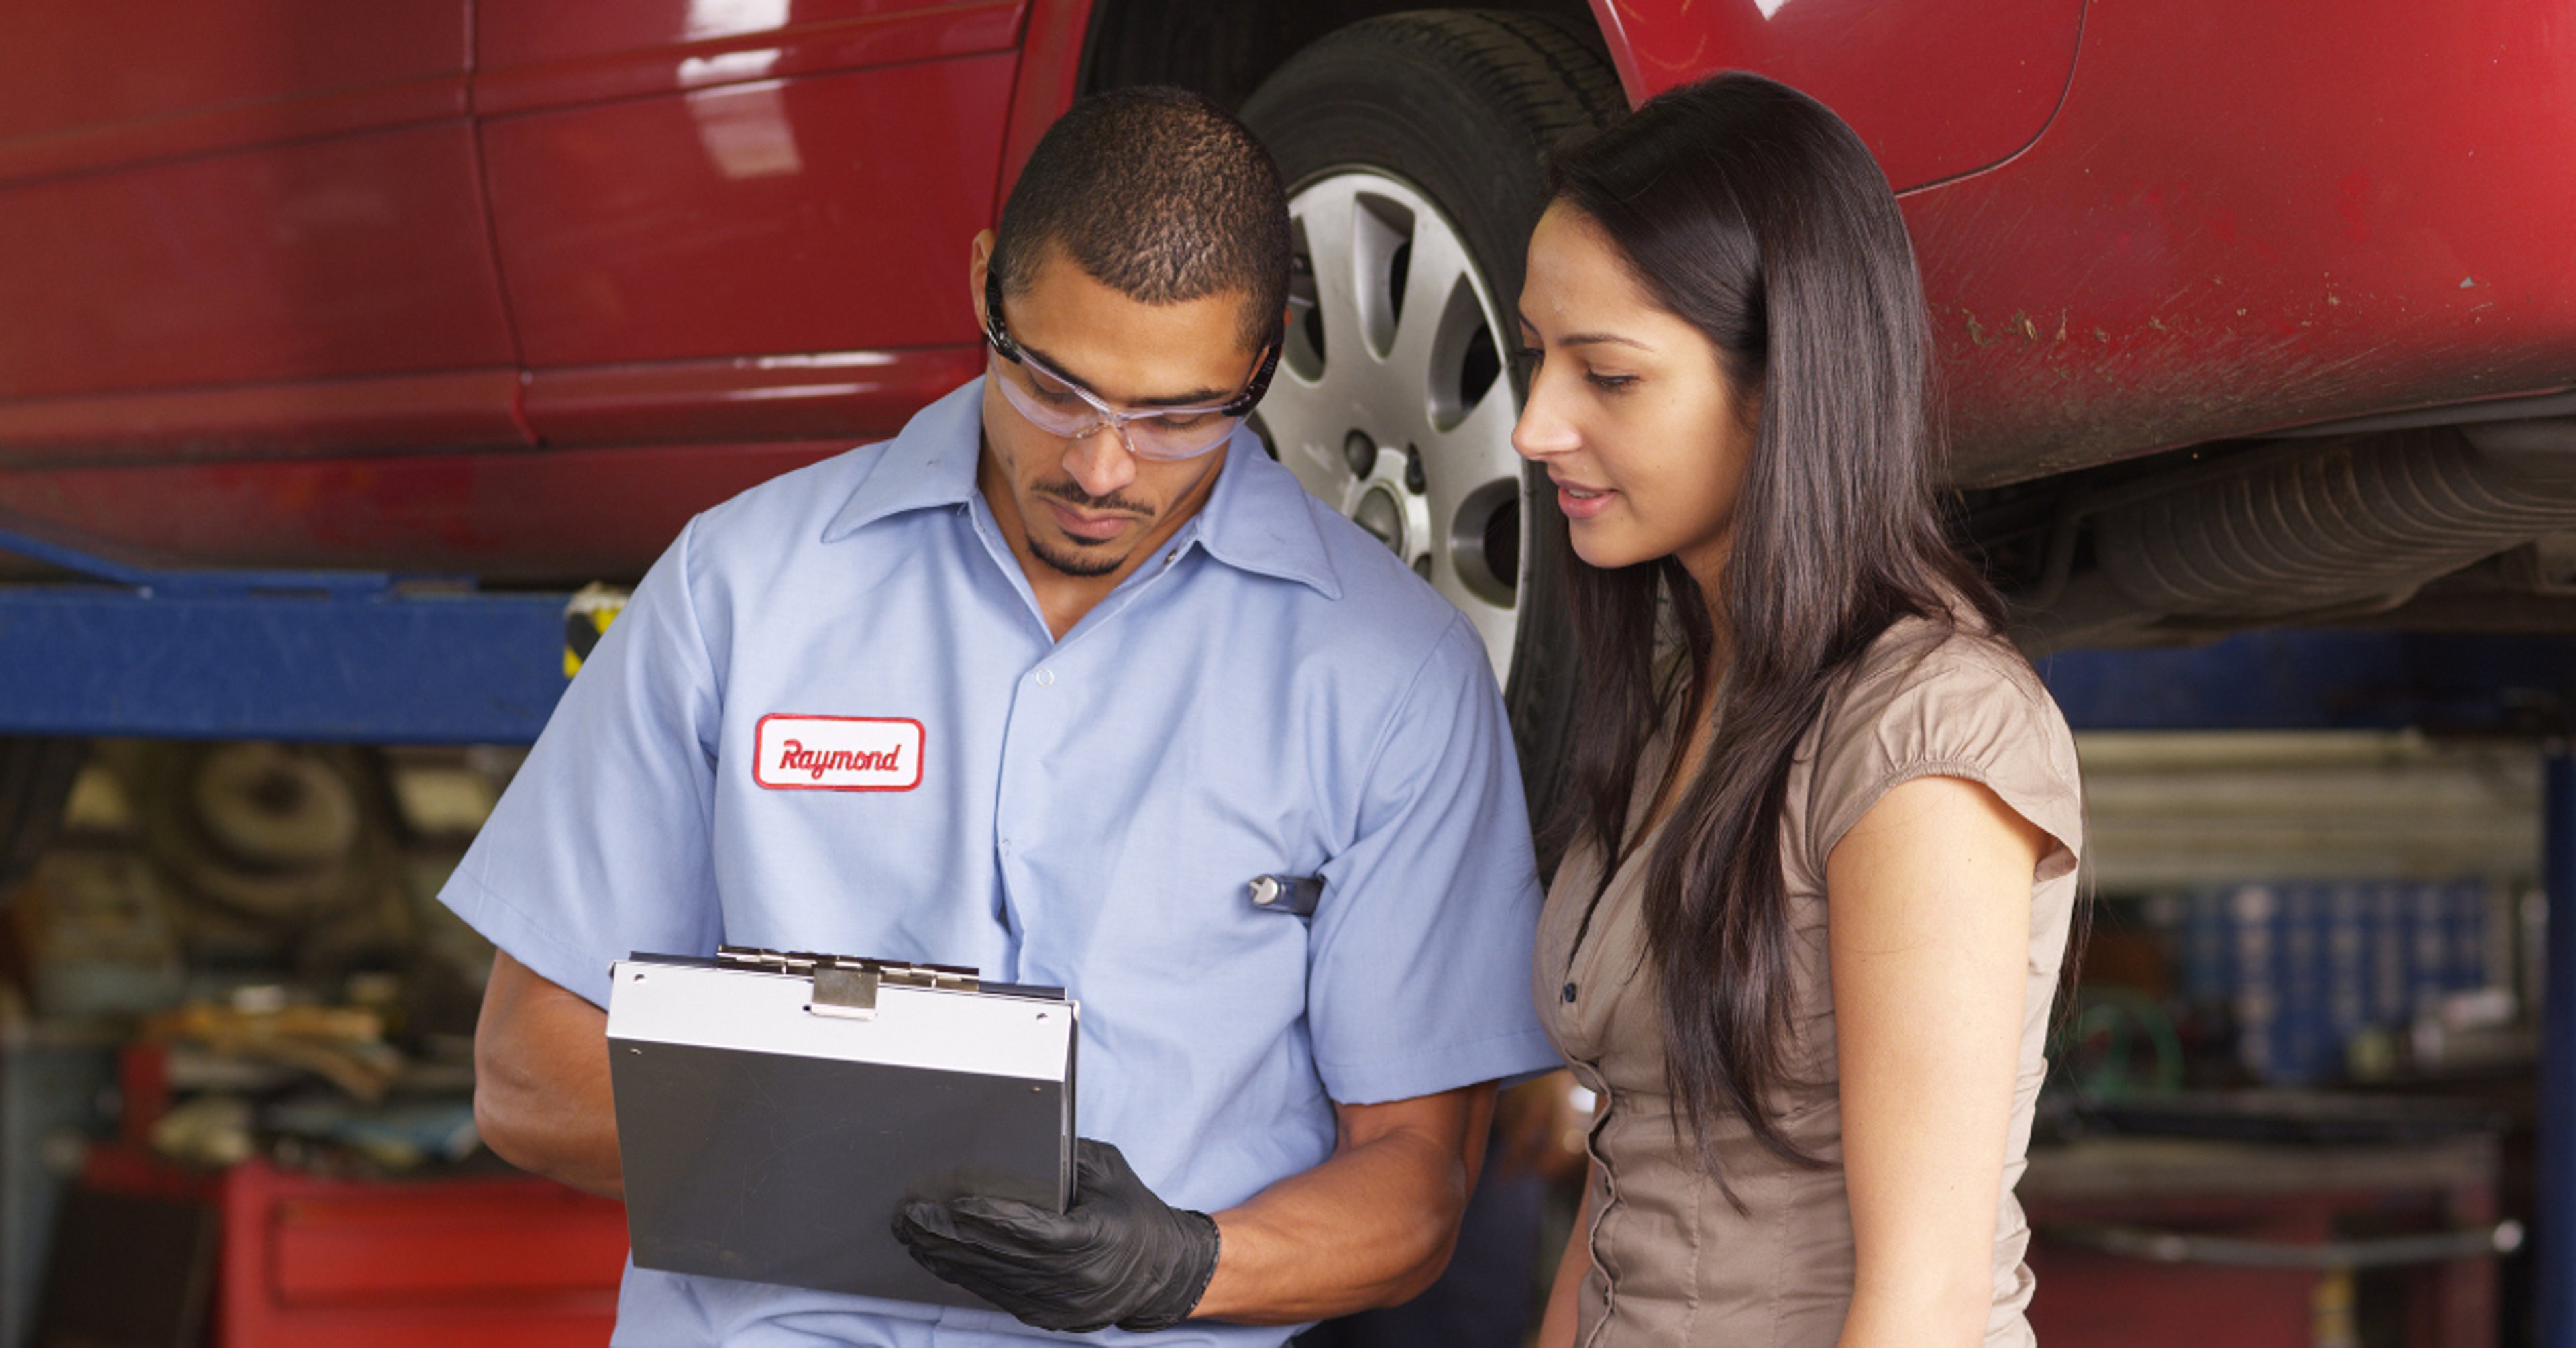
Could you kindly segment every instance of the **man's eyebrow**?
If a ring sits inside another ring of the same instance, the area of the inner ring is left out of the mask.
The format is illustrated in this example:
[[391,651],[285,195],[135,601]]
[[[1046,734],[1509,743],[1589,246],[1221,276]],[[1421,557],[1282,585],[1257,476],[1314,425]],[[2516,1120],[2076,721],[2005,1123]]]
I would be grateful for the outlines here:
[[1071,370],[1059,359],[1022,342],[1018,344],[1024,354],[1042,364],[1051,372],[1102,399],[1115,405],[1138,408],[1211,406],[1221,404],[1234,396],[1235,390],[1204,388],[1176,395],[1151,397],[1122,403],[1101,393],[1093,383]]

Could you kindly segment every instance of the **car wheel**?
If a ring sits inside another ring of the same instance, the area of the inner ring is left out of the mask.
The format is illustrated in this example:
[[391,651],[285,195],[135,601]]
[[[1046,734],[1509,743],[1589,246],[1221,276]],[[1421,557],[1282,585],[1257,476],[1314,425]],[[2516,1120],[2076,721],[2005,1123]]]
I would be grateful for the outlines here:
[[1337,30],[1291,58],[1246,101],[1241,117],[1270,147],[1286,181],[1299,270],[1297,304],[1278,375],[1257,417],[1270,449],[1311,491],[1376,535],[1474,622],[1505,690],[1533,810],[1551,801],[1572,683],[1562,585],[1564,531],[1544,476],[1518,459],[1509,441],[1521,397],[1507,368],[1529,229],[1543,200],[1543,153],[1562,137],[1609,122],[1627,109],[1614,74],[1583,32],[1537,15],[1432,10],[1388,16]]

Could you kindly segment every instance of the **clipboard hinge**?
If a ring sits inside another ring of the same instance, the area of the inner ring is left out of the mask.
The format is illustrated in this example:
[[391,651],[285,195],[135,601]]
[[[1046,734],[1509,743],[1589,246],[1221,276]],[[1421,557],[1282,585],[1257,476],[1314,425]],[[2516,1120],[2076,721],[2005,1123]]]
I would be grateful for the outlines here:
[[808,1009],[814,1014],[864,1020],[876,1018],[879,989],[886,985],[971,992],[979,989],[978,969],[803,952],[782,952],[747,947],[721,946],[716,957],[721,967],[806,976],[812,979],[812,994]]

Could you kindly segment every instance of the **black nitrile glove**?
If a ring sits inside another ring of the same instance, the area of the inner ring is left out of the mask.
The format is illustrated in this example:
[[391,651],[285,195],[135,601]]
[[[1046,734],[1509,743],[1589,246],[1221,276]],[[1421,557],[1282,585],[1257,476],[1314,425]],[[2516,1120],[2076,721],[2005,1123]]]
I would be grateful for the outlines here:
[[1112,1325],[1132,1331],[1155,1331],[1177,1324],[1193,1311],[1214,1272],[1219,1254],[1219,1231],[1210,1216],[1166,1205],[1137,1177],[1114,1145],[1088,1139],[1077,1139],[1075,1203],[1062,1215],[1016,1200],[976,1196],[908,1204],[897,1213],[892,1230],[916,1261],[935,1274],[998,1305],[1028,1324],[1053,1331],[1088,1332]]

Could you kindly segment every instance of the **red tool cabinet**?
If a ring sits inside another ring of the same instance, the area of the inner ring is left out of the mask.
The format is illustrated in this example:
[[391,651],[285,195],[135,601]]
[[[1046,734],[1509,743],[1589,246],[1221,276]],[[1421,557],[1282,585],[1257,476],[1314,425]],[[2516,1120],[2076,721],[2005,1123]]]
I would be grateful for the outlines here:
[[[2035,1152],[2018,1192],[2036,1234],[2026,1259],[2039,1284],[2028,1317],[2041,1343],[2120,1348],[2189,1344],[2197,1348],[2349,1348],[2364,1338],[2422,1348],[2489,1348],[2496,1343],[2496,1256],[2519,1243],[2519,1226],[2497,1220],[2498,1142],[2487,1134],[2396,1143],[2272,1145],[2173,1138],[2111,1138]],[[2132,1239],[2106,1243],[2101,1237],[2123,1232]]]
[[532,1177],[505,1176],[396,1182],[364,1182],[297,1175],[255,1160],[229,1170],[221,1187],[222,1254],[217,1306],[216,1348],[342,1348],[346,1345],[503,1348],[603,1345],[609,1339],[627,1243],[623,1206]]

